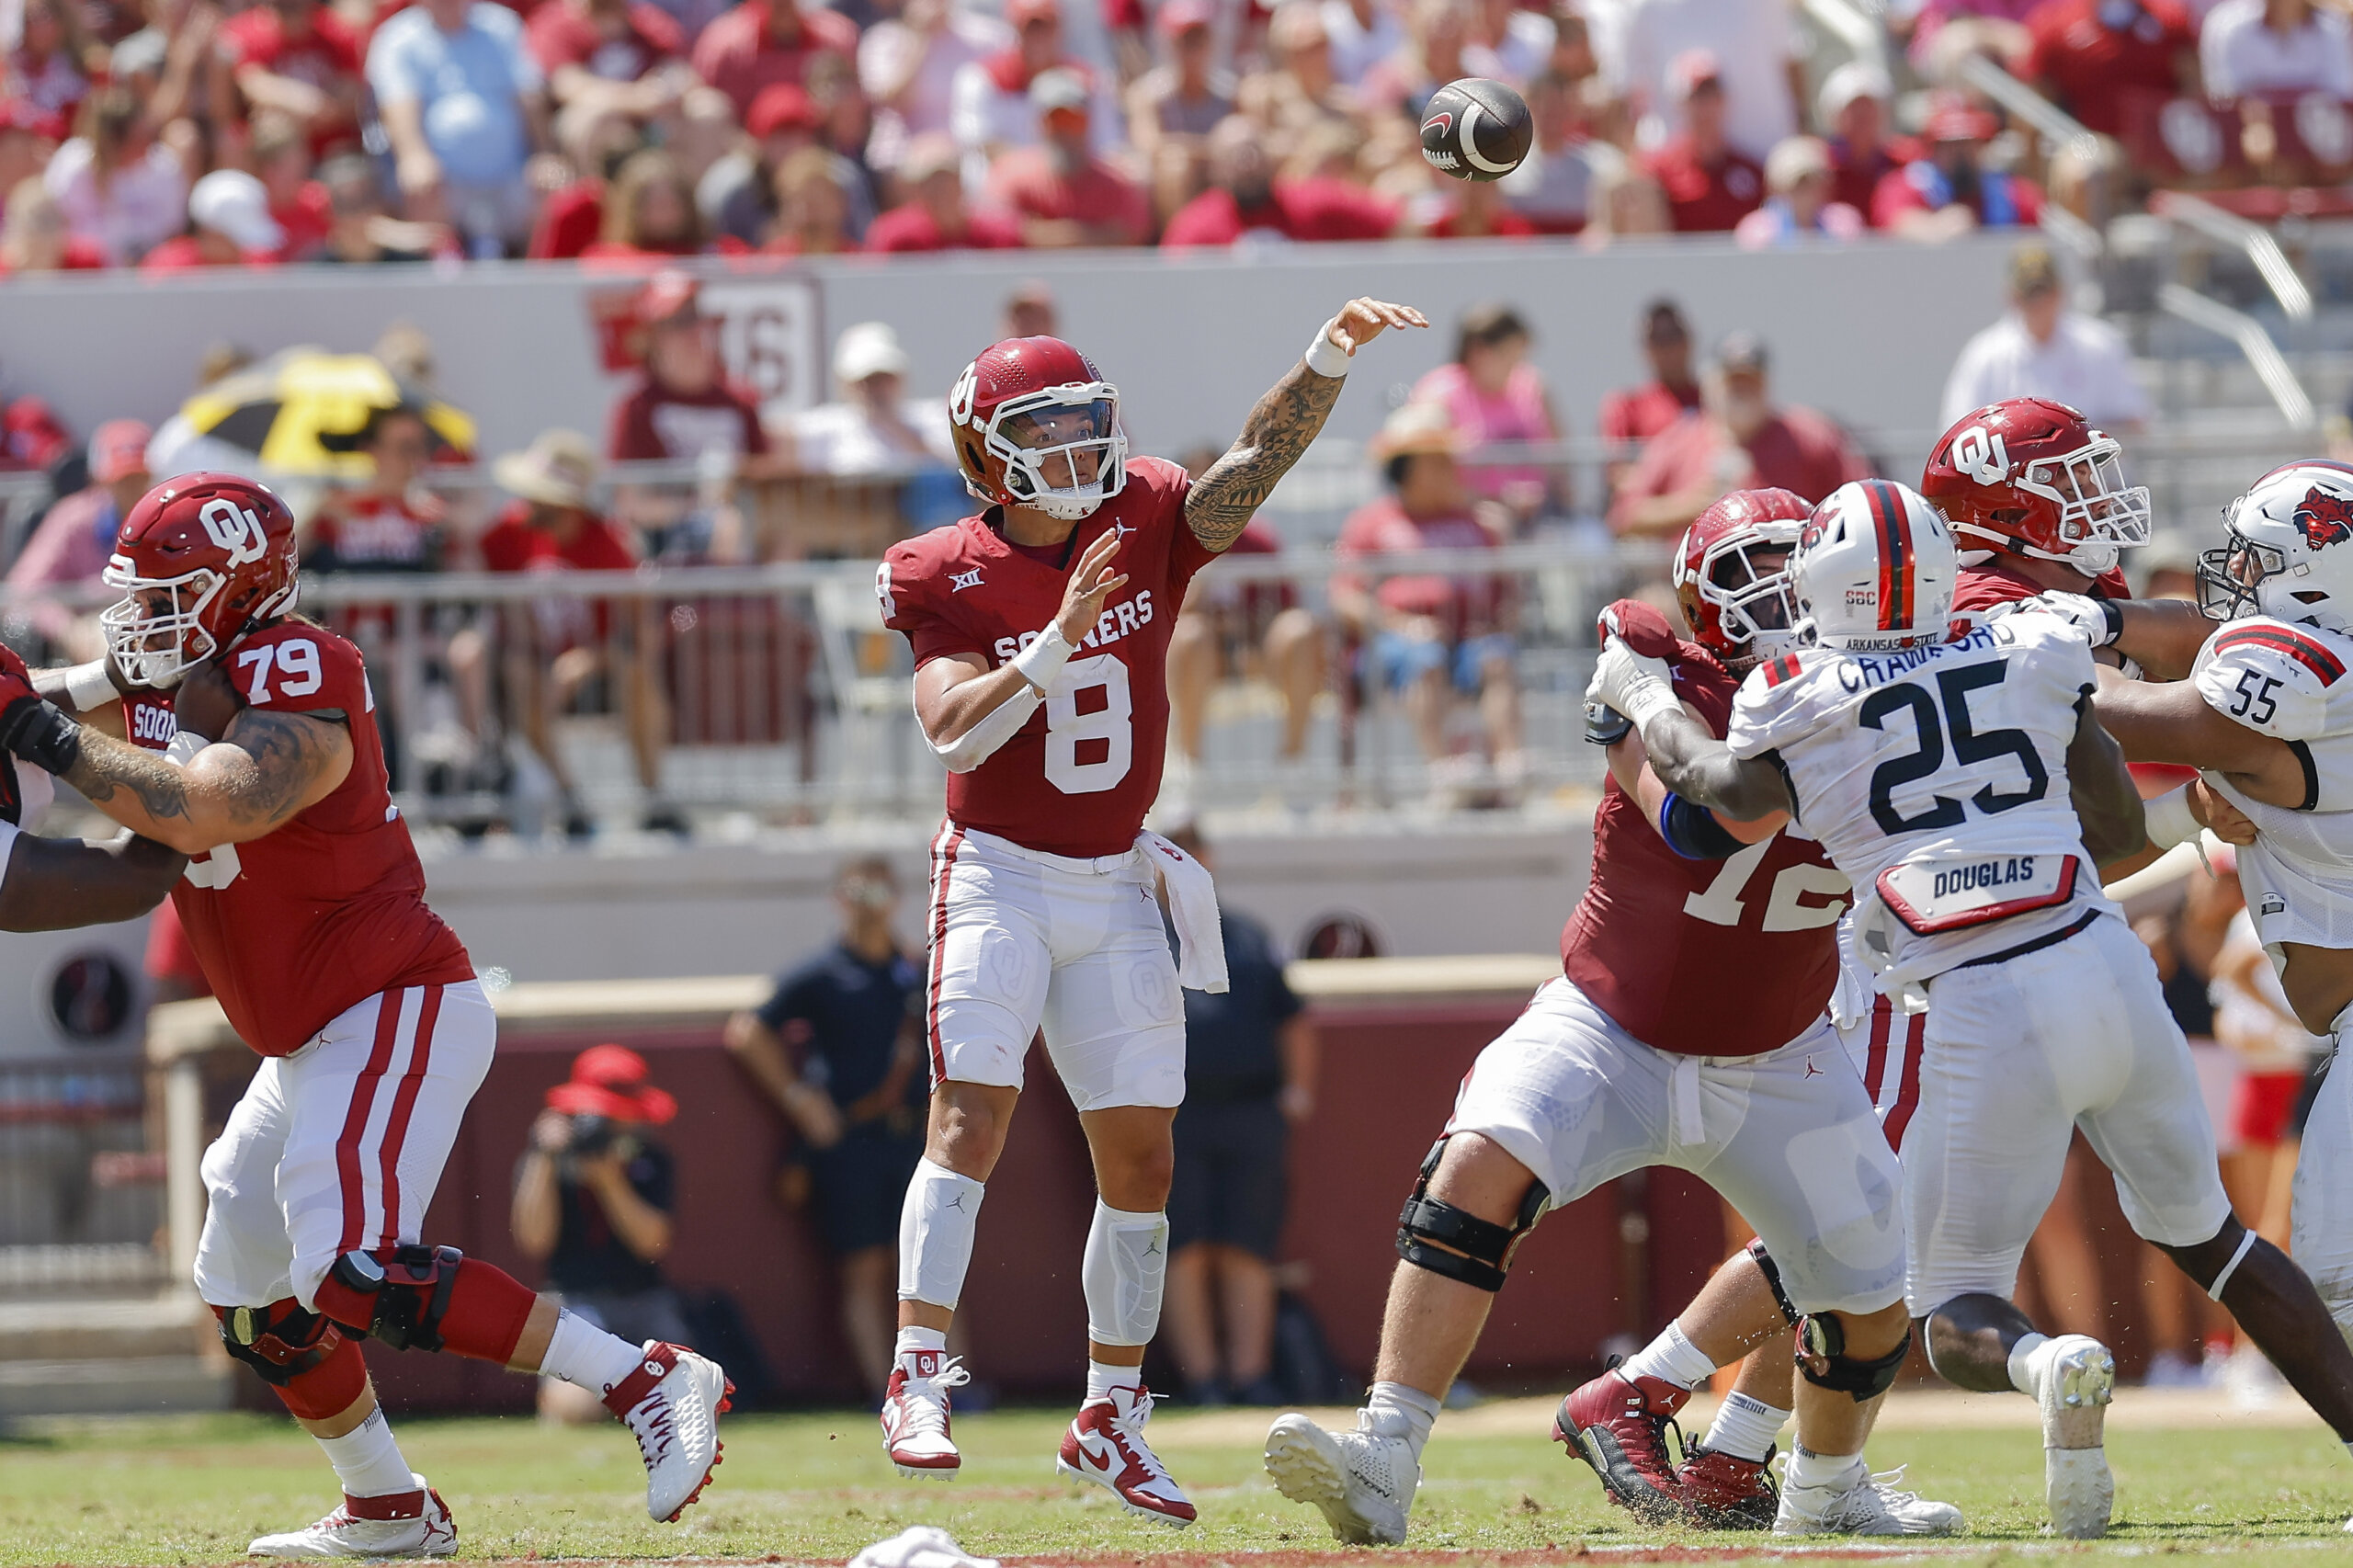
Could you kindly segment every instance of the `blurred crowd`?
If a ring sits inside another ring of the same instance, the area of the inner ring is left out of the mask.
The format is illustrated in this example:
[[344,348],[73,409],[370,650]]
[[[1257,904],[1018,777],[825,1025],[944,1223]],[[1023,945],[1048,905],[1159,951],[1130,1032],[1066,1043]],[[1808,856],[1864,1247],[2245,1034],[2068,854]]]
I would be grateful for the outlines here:
[[[2353,160],[2353,35],[2339,9],[2290,0],[1905,0],[1873,15],[1901,80],[1873,62],[1804,61],[1788,0],[17,0],[0,12],[0,274],[136,266],[145,270],[529,256],[626,265],[658,257],[1316,240],[1733,232],[1748,245],[1842,241],[1873,229],[1928,243],[1978,227],[2032,226],[2047,199],[2089,213],[2161,184],[2306,183]],[[1438,85],[1468,74],[1510,82],[1530,105],[1536,146],[1522,168],[1493,187],[1438,178],[1417,154],[1418,113]],[[2099,135],[2052,160],[1965,82],[1972,54],[2029,80]]]

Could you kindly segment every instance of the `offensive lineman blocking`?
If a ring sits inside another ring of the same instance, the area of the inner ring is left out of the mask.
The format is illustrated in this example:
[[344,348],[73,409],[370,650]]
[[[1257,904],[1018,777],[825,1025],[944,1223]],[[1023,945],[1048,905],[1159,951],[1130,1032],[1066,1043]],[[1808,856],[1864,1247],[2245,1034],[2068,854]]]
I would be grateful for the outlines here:
[[[1174,1115],[1185,1085],[1180,987],[1224,989],[1222,949],[1207,871],[1141,824],[1159,789],[1167,726],[1165,651],[1188,583],[1224,550],[1324,425],[1356,351],[1385,329],[1427,326],[1413,309],[1358,298],[1324,325],[1304,358],[1256,405],[1233,446],[1195,483],[1173,463],[1127,456],[1117,391],[1077,349],[1053,337],[1006,339],[967,367],[949,398],[954,446],[982,514],[891,548],[877,576],[883,618],[915,650],[915,707],[926,737],[949,767],[945,820],[933,849],[927,1021],[934,1091],[926,1151],[906,1192],[901,1234],[897,1358],[881,1419],[888,1454],[904,1476],[952,1476],[961,1462],[950,1431],[950,1391],[969,1378],[945,1340],[972,1259],[979,1209],[1021,1090],[1024,1057],[1038,1032],[1081,1116],[1099,1192],[1082,1266],[1089,1338],[1086,1399],[1061,1442],[1058,1469],[1108,1488],[1131,1510],[1180,1528],[1196,1513],[1142,1437],[1153,1402],[1139,1371],[1162,1305]],[[1153,892],[1155,874],[1165,878],[1184,958],[1172,963]]]

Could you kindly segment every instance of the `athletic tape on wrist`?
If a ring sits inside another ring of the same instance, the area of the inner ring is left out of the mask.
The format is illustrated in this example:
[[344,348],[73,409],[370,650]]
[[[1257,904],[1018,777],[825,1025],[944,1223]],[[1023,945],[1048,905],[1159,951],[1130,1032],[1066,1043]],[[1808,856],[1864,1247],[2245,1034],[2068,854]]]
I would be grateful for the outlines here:
[[1050,622],[1035,640],[1010,662],[1028,682],[1042,694],[1047,692],[1074,651],[1057,623]]
[[86,712],[117,699],[120,695],[108,673],[107,660],[101,659],[69,668],[65,676],[65,695],[76,712]]
[[1349,353],[1330,339],[1328,327],[1319,329],[1303,358],[1307,368],[1319,376],[1334,379],[1344,377],[1347,372],[1351,362]]
[[2144,828],[2149,843],[2160,849],[2168,849],[2181,844],[2199,840],[2202,831],[2192,812],[2188,798],[2188,784],[2147,801],[2144,806]]
[[1661,713],[1681,709],[1669,683],[1650,676],[1634,683],[1626,693],[1625,715],[1638,733],[1646,731],[1648,723]]

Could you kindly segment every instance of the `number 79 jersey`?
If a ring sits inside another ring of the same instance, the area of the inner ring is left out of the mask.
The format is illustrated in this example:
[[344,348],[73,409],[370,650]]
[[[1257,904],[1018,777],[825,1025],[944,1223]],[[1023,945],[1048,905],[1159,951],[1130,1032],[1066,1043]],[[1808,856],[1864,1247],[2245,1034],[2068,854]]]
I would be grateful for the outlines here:
[[2071,801],[2066,760],[2083,699],[2096,686],[2089,645],[2068,622],[2024,609],[1986,621],[1938,646],[1870,655],[1816,646],[1774,659],[1752,672],[1737,694],[1726,740],[1735,756],[1778,758],[1802,820],[1857,887],[1858,954],[1897,988],[2037,938],[2107,903]]
[[1183,469],[1159,459],[1130,459],[1124,489],[1078,525],[1060,565],[1037,559],[1008,541],[985,515],[892,545],[877,573],[883,622],[909,638],[918,669],[935,658],[960,653],[998,669],[1035,639],[1059,614],[1072,563],[1103,534],[1116,530],[1122,541],[1110,564],[1128,580],[1108,597],[1097,624],[1084,636],[1037,714],[976,769],[947,777],[947,815],[957,824],[1043,853],[1088,858],[1128,852],[1159,791],[1168,726],[1165,653],[1188,582],[1214,555],[1197,541],[1183,516],[1189,481]]

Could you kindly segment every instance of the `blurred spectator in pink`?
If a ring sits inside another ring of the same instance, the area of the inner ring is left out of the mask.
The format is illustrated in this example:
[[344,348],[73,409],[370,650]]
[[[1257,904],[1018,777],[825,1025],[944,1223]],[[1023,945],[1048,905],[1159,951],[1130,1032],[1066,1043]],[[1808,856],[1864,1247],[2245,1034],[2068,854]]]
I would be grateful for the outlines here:
[[1605,169],[1597,181],[1594,199],[1586,228],[1580,232],[1579,241],[1586,249],[1601,249],[1620,236],[1659,236],[1673,233],[1672,215],[1662,185],[1640,165],[1622,161],[1614,167]]
[[1095,151],[1108,152],[1120,143],[1120,123],[1116,101],[1085,66],[1065,52],[1063,27],[1057,0],[1007,0],[1004,18],[1016,28],[1016,41],[988,57],[961,65],[952,79],[949,131],[968,154],[993,155],[1006,148],[1037,144],[1044,135],[1030,88],[1039,74],[1054,68],[1074,74],[1088,86]]
[[1798,129],[1799,65],[1790,52],[1794,31],[1790,8],[1781,0],[1633,0],[1625,21],[1625,86],[1643,118],[1642,142],[1655,146],[1678,128],[1688,81],[1677,79],[1684,57],[1696,51],[1714,57],[1726,104],[1722,135],[1735,150],[1754,161]]
[[255,116],[251,143],[252,165],[267,196],[268,214],[284,234],[276,255],[282,261],[306,261],[324,248],[332,225],[331,200],[324,185],[313,178],[312,142],[297,120],[272,109]]
[[1266,33],[1272,68],[1244,78],[1236,90],[1236,107],[1276,137],[1278,147],[1285,147],[1317,125],[1330,124],[1357,134],[1359,107],[1356,93],[1338,82],[1332,66],[1328,35],[1316,0],[1286,0],[1276,10]]
[[2126,129],[2126,107],[2136,96],[2151,102],[2198,90],[2198,29],[2179,0],[2042,0],[2025,17],[2031,46],[2022,69],[2029,81],[2089,129],[2109,136],[2120,136]]
[[1979,228],[2032,227],[2039,222],[2042,195],[2033,184],[2020,176],[1984,165],[1984,145],[2000,129],[1995,116],[1957,94],[1940,94],[1922,131],[1927,155],[1881,178],[1873,197],[1871,224],[1917,243],[1938,243]]
[[960,0],[907,0],[899,16],[878,20],[860,39],[857,59],[859,85],[875,109],[873,132],[867,149],[867,163],[879,173],[899,172],[913,138],[951,130],[953,85],[958,71],[1009,49],[1014,40],[1006,25]]
[[329,227],[324,247],[310,259],[322,263],[368,265],[424,261],[438,256],[457,256],[456,236],[444,226],[414,222],[392,216],[388,210],[375,165],[360,154],[338,154],[322,166],[317,184],[327,195]]
[[1833,160],[1833,199],[1855,209],[1869,221],[1879,182],[1886,176],[1924,156],[1925,149],[1914,139],[1892,134],[1891,108],[1894,93],[1884,74],[1870,63],[1854,60],[1838,66],[1825,79],[1817,98],[1818,119]]
[[1653,437],[1620,486],[1608,520],[1620,535],[1665,539],[1676,536],[1712,503],[1733,488],[1779,487],[1816,502],[1847,482],[1862,479],[1871,471],[1837,425],[1808,408],[1775,406],[1770,394],[1768,351],[1755,334],[1740,330],[1725,336],[1705,378],[1702,406]]
[[57,501],[41,519],[6,575],[11,590],[37,595],[28,608],[31,623],[68,661],[80,662],[97,657],[103,651],[94,608],[76,611],[40,593],[46,589],[97,587],[110,559],[120,521],[151,486],[145,450],[153,431],[138,420],[119,419],[104,423],[94,432],[87,448],[88,486]]
[[155,244],[179,232],[186,221],[188,183],[179,158],[151,137],[139,99],[124,87],[110,85],[93,94],[81,107],[77,133],[61,145],[44,172],[45,185],[58,199],[74,236],[96,244],[115,266],[135,261]]
[[99,270],[110,265],[108,256],[93,239],[73,235],[63,207],[38,175],[19,181],[8,194],[5,220],[0,220],[0,278],[74,270]]
[[535,182],[551,187],[570,176],[551,151],[541,73],[525,43],[520,17],[491,0],[423,0],[390,17],[377,28],[369,47],[367,74],[395,162],[396,177],[414,220],[449,222],[464,235],[469,252],[480,257],[520,250],[530,235],[537,207]]
[[1551,70],[1537,74],[1524,92],[1535,131],[1534,146],[1520,165],[1496,184],[1504,198],[1541,233],[1572,235],[1586,227],[1592,201],[1597,172],[1576,83]]
[[967,206],[963,196],[960,153],[951,138],[941,132],[926,132],[908,142],[899,172],[901,185],[909,194],[907,201],[877,218],[867,233],[863,249],[877,253],[936,252],[944,250],[1018,248],[1023,243],[1019,222],[1004,213]]
[[1553,21],[1539,10],[1522,8],[1516,0],[1471,0],[1469,35],[1463,52],[1463,66],[1472,74],[1506,82],[1516,86],[1526,84],[1546,65],[1555,44],[1556,31]]
[[86,46],[79,15],[71,0],[22,0],[17,21],[17,44],[0,61],[0,97],[27,101],[44,112],[70,117],[91,89],[83,66]]
[[1609,448],[1606,469],[1613,492],[1648,440],[1701,405],[1702,392],[1694,369],[1691,329],[1679,306],[1671,299],[1658,298],[1646,306],[1642,317],[1641,348],[1654,379],[1637,387],[1612,392],[1603,398],[1598,417],[1599,435]]
[[1160,241],[1165,248],[1229,245],[1254,233],[1268,233],[1290,240],[1311,241],[1384,238],[1400,229],[1402,209],[1361,187],[1329,176],[1296,181],[1277,178],[1259,127],[1237,115],[1220,124],[1211,133],[1208,145],[1211,187],[1172,217]]
[[1407,15],[1408,39],[1404,47],[1383,57],[1368,70],[1358,85],[1358,95],[1367,108],[1400,111],[1418,120],[1422,106],[1439,86],[1470,74],[1462,54],[1470,37],[1468,0],[1413,0]]
[[2353,99],[2353,28],[2343,11],[2304,0],[2223,0],[2206,15],[2200,37],[2200,59],[2207,94],[2217,101],[2286,97],[2314,91],[2340,100]]
[[1743,249],[1761,249],[1813,242],[1847,243],[1859,237],[1868,226],[1861,212],[1834,199],[1834,173],[1828,147],[1813,136],[1795,136],[1777,146],[1767,160],[1765,172],[1768,195],[1766,203],[1742,219],[1733,234]]
[[1492,182],[1449,182],[1446,203],[1423,227],[1423,235],[1432,239],[1533,238],[1538,232],[1534,222],[1510,207],[1498,183]]
[[189,232],[154,245],[140,263],[142,274],[160,275],[220,267],[271,265],[286,242],[285,232],[269,214],[268,193],[256,177],[241,170],[222,169],[204,176],[191,189],[188,199]]
[[664,150],[647,147],[629,156],[616,173],[602,200],[599,237],[582,251],[583,258],[610,262],[646,261],[699,254],[708,247],[692,188],[675,158]]
[[727,94],[741,114],[747,114],[760,90],[777,82],[804,85],[814,54],[824,51],[854,59],[859,43],[857,25],[835,11],[813,4],[804,9],[800,0],[746,0],[709,25],[693,46],[692,63],[702,80]]
[[1331,45],[1333,72],[1341,83],[1353,86],[1360,85],[1374,65],[1396,53],[1407,44],[1409,38],[1399,0],[1321,0],[1325,29]]
[[823,147],[807,146],[790,154],[775,166],[770,182],[776,210],[761,248],[764,254],[790,256],[842,254],[858,248],[849,228],[850,200],[832,153]]
[[37,472],[46,470],[69,452],[73,441],[46,401],[28,394],[0,403],[0,472]]
[[1548,507],[1560,483],[1555,470],[1529,461],[1497,462],[1489,449],[1501,445],[1548,444],[1558,439],[1560,429],[1543,378],[1529,359],[1533,336],[1524,318],[1508,304],[1491,302],[1473,306],[1459,320],[1454,360],[1427,372],[1413,387],[1408,401],[1436,404],[1447,410],[1451,426],[1461,438],[1461,456],[1471,460],[1470,484],[1476,494],[1505,504],[1517,525],[1524,525]]
[[699,311],[699,284],[684,273],[665,272],[652,279],[642,293],[638,314],[646,330],[646,358],[642,374],[613,408],[606,454],[616,461],[694,461],[716,451],[730,464],[744,457],[765,455],[770,450],[753,396],[728,379],[718,346],[718,323]]
[[1693,49],[1677,57],[1669,72],[1670,91],[1680,110],[1684,129],[1643,158],[1643,167],[1663,187],[1677,233],[1730,232],[1765,196],[1762,166],[1730,142],[1727,136],[1728,101],[1721,65],[1711,51]]
[[311,138],[313,151],[321,156],[344,144],[358,144],[364,84],[360,40],[351,26],[324,0],[269,0],[228,17],[218,28],[214,54],[249,115],[269,110],[290,118]]
[[1046,137],[1041,145],[1014,147],[1000,153],[991,166],[987,187],[990,200],[1018,219],[1024,243],[1034,249],[1142,244],[1150,238],[1151,210],[1144,188],[1090,150],[1089,89],[1076,74],[1057,68],[1038,74],[1029,89]]
[[6,198],[26,179],[38,179],[64,134],[63,118],[40,110],[26,100],[0,98],[0,217],[5,217]]
[[1139,77],[1128,89],[1126,100],[1129,139],[1140,153],[1149,159],[1165,138],[1204,138],[1235,108],[1235,85],[1230,74],[1217,68],[1214,24],[1218,11],[1211,0],[1164,0],[1154,24],[1165,48],[1165,60]]
[[676,19],[647,0],[542,0],[530,13],[526,31],[532,51],[547,78],[551,98],[557,108],[608,110],[639,120],[649,120],[672,109],[697,80],[683,58],[686,40]]

